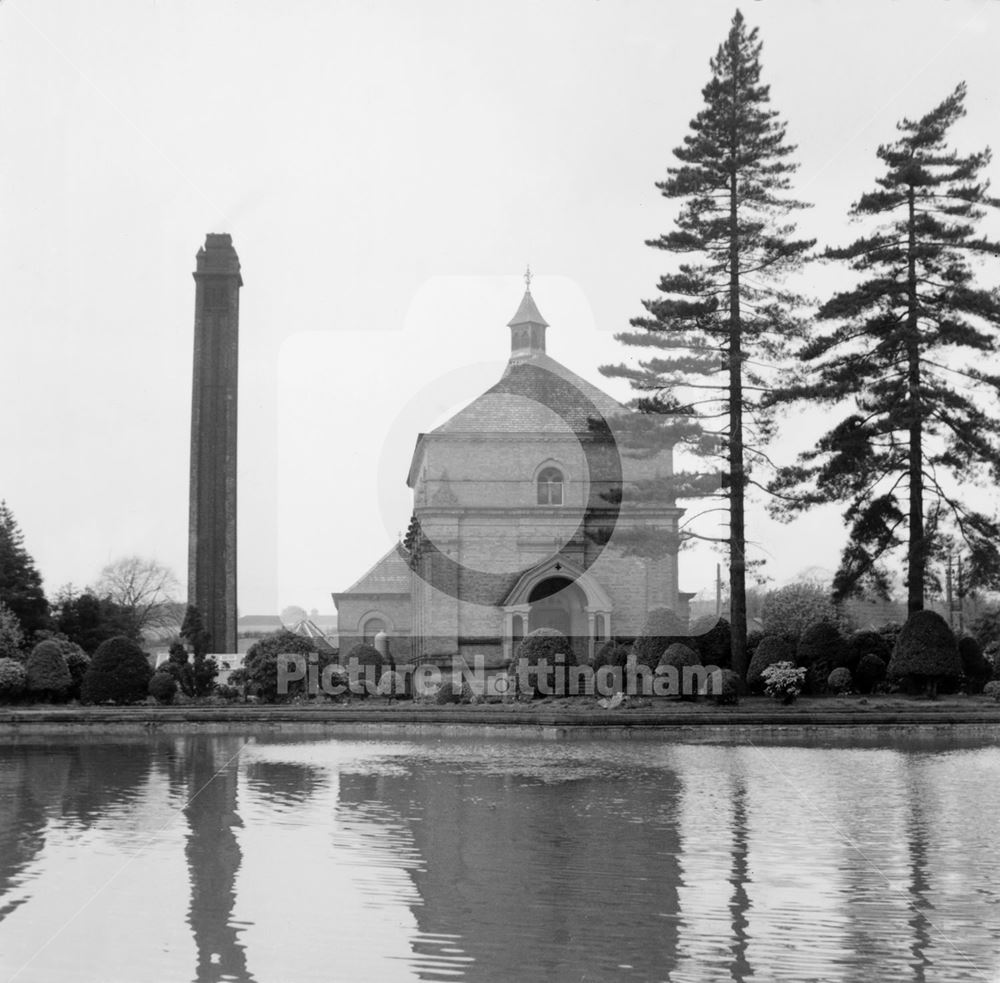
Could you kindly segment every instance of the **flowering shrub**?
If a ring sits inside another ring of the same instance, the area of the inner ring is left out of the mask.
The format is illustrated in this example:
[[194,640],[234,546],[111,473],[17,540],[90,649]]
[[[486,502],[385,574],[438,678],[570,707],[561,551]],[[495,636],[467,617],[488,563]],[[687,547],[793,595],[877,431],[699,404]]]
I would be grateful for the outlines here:
[[27,674],[24,665],[18,660],[0,656],[0,702],[9,702],[15,700],[21,696],[26,688]]
[[795,583],[768,593],[764,599],[761,611],[762,626],[765,635],[784,635],[798,639],[809,625],[819,622],[838,623],[842,620],[826,589],[816,584],[804,583]]
[[1000,703],[1000,681],[995,680],[986,684],[983,691],[985,695],[990,696],[996,701]]
[[24,652],[25,638],[19,621],[15,614],[0,600],[0,658],[9,658],[24,662],[26,653]]
[[759,693],[764,687],[763,671],[769,666],[784,662],[794,662],[795,652],[794,645],[784,637],[765,637],[758,645],[749,665],[746,680],[748,689],[752,692]]
[[762,678],[765,684],[765,694],[772,697],[780,702],[787,703],[793,702],[801,692],[805,681],[806,669],[796,668],[792,662],[780,662],[768,666],[762,673]]

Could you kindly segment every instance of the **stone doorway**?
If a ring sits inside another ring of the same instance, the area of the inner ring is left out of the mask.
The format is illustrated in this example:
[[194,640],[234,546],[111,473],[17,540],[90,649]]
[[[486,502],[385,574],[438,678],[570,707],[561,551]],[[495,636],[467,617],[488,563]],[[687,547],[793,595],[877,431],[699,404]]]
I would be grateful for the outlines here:
[[529,631],[539,628],[550,628],[560,631],[570,639],[578,660],[586,661],[588,641],[588,623],[586,611],[586,598],[579,586],[566,577],[550,577],[538,583],[529,595]]

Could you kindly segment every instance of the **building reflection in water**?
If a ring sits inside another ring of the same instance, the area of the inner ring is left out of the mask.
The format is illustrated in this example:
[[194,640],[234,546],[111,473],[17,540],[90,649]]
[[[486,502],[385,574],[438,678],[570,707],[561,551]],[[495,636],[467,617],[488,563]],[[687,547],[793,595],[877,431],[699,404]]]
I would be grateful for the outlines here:
[[[893,749],[749,748],[628,742],[262,740],[244,752],[243,736],[194,736],[8,745],[0,756],[0,927],[11,947],[26,927],[32,935],[17,954],[38,947],[66,876],[52,858],[73,858],[81,892],[90,872],[105,880],[135,843],[137,861],[88,913],[88,931],[106,927],[115,905],[145,903],[169,888],[175,899],[138,927],[132,959],[160,952],[165,977],[215,983],[261,978],[378,980],[575,981],[586,979],[697,981],[903,980],[974,979],[995,971],[1000,929],[988,915],[1000,902],[1000,869],[994,848],[1000,804],[1000,756],[993,747],[964,757]],[[80,923],[72,952],[47,952],[50,967],[65,966],[89,940]],[[74,842],[93,848],[91,857],[73,854]]]
[[196,947],[196,964],[193,979],[199,983],[217,983],[221,981],[250,981],[254,979],[247,967],[246,952],[239,939],[239,929],[234,920],[236,897],[236,880],[242,857],[236,831],[242,825],[238,809],[239,755],[247,740],[237,736],[179,738],[165,758],[175,798],[182,797],[188,829],[184,851],[190,880],[190,900],[187,919]]
[[440,761],[423,757],[402,773],[381,780],[372,775],[341,773],[339,798],[344,807],[360,811],[375,797],[393,809],[397,824],[408,827],[421,862],[409,868],[421,902],[412,908],[421,934],[412,942],[419,979],[441,979],[440,973],[469,980],[662,979],[676,963],[679,853],[674,813],[678,784],[675,774],[661,769],[637,770],[629,774],[627,788],[612,768],[592,769],[571,760],[541,776],[514,763],[510,773],[455,766],[445,750]]

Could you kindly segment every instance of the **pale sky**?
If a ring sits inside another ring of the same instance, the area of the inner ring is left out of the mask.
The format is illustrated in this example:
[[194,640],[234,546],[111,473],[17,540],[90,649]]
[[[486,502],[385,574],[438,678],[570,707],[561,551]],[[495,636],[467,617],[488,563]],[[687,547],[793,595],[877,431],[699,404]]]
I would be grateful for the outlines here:
[[[671,206],[655,189],[700,105],[710,58],[727,33],[734,4],[642,2],[262,2],[4,0],[0,5],[1,146],[0,315],[0,493],[14,511],[49,591],[68,581],[88,584],[107,561],[131,552],[158,558],[186,579],[194,256],[208,232],[230,232],[244,267],[241,303],[239,592],[241,613],[275,613],[288,603],[332,613],[331,591],[346,589],[406,529],[410,503],[405,478],[414,439],[496,381],[510,348],[507,322],[519,303],[525,263],[537,273],[532,292],[549,323],[548,353],[621,398],[628,392],[601,379],[595,367],[624,356],[610,336],[628,326],[671,259],[643,242],[670,229]],[[1000,5],[990,1],[766,0],[742,6],[749,24],[761,28],[765,80],[799,150],[795,193],[816,206],[799,218],[801,232],[833,245],[854,236],[845,211],[879,172],[874,148],[892,139],[898,118],[925,114],[965,79],[968,116],[953,132],[960,151],[998,142]],[[777,584],[809,566],[835,567],[844,535],[836,510],[777,527],[753,507],[748,528]],[[797,415],[787,422],[774,454],[782,462],[815,438],[817,421]],[[695,591],[712,586],[715,556],[681,556],[681,587]],[[804,286],[822,298],[836,281],[833,271],[813,268]]]

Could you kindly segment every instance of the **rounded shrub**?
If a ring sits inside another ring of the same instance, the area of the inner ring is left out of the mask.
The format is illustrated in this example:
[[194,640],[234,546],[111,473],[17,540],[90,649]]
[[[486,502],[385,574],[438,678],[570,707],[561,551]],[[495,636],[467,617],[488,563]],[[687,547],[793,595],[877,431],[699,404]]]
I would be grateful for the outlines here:
[[975,638],[970,636],[963,636],[958,643],[958,650],[962,665],[965,688],[968,693],[981,693],[985,685],[991,678],[993,669],[992,665],[987,661],[979,644]]
[[830,599],[828,590],[814,583],[795,583],[770,592],[764,598],[761,610],[762,628],[766,635],[787,635],[797,640],[810,625],[823,621],[834,623],[839,621],[838,612]]
[[787,639],[781,636],[767,636],[761,640],[749,664],[746,680],[748,689],[752,692],[759,693],[763,691],[764,687],[763,672],[767,667],[783,662],[790,662],[794,664],[794,645]]
[[846,665],[854,674],[863,655],[875,655],[886,665],[891,657],[892,648],[885,636],[875,630],[860,630],[851,634],[846,641]]
[[591,664],[592,668],[597,669],[603,666],[625,667],[630,650],[629,646],[623,644],[615,640],[611,639],[602,644],[595,652]]
[[718,675],[713,674],[709,675],[709,694],[717,705],[735,705],[739,703],[740,680],[738,674],[729,669],[721,669]]
[[936,612],[925,610],[912,613],[899,634],[888,668],[888,678],[904,682],[911,690],[924,689],[931,697],[935,696],[939,688],[955,686],[962,673],[962,665],[955,636],[945,620]]
[[851,692],[853,685],[853,679],[850,670],[845,667],[839,667],[832,670],[829,675],[826,684],[826,688],[831,692],[839,695]]
[[796,650],[796,661],[798,666],[806,669],[806,678],[805,687],[807,692],[817,696],[824,691],[829,677],[834,669],[844,666],[847,660],[847,647],[838,626],[834,622],[821,621],[809,625],[800,636]]
[[8,657],[0,657],[0,702],[8,703],[19,699],[25,692],[27,681],[27,674],[25,666],[20,660]]
[[79,699],[83,679],[91,662],[90,656],[77,644],[70,642],[62,642],[61,646],[70,676],[71,684],[67,695],[69,699]]
[[995,701],[1000,702],[1000,680],[994,680],[985,684],[984,691],[983,689],[984,694],[990,697]]
[[[510,672],[517,673],[517,664],[537,666],[543,659],[550,669],[558,664],[567,665],[574,665],[576,660],[572,646],[567,636],[558,630],[547,628],[538,628],[526,635],[518,646]],[[528,691],[520,692],[524,697],[539,695],[538,674],[532,676],[533,684]]]
[[903,626],[897,622],[890,622],[880,626],[877,630],[878,634],[884,639],[889,649],[889,657],[890,659]]
[[637,662],[653,669],[657,666],[663,653],[673,641],[687,641],[687,624],[670,608],[654,608],[648,612],[646,621],[639,636],[634,643],[633,650]]
[[367,666],[374,666],[374,673],[376,685],[382,681],[382,670],[387,667],[381,653],[374,645],[370,645],[365,642],[359,642],[350,648],[345,659],[345,664],[350,665],[352,659],[357,660],[357,664],[362,667],[362,673],[356,684],[351,687],[351,693],[355,696],[370,696],[367,683],[371,677],[367,670]]
[[462,699],[462,687],[451,680],[445,680],[434,693],[433,702],[438,705],[456,704],[460,703]]
[[33,648],[26,665],[27,679],[27,691],[31,698],[48,701],[58,701],[66,699],[72,684],[71,675],[60,645],[55,641],[47,640],[39,643]]
[[700,619],[691,627],[691,636],[688,643],[699,653],[701,664],[727,667],[731,665],[732,631],[730,623],[724,618],[709,617]]
[[672,695],[679,695],[683,699],[697,699],[697,689],[692,692],[686,692],[684,668],[702,665],[701,657],[692,647],[680,642],[674,642],[668,646],[662,655],[658,665],[658,671],[668,667],[676,670],[676,686],[672,688]]
[[88,703],[103,703],[128,704],[144,700],[148,693],[148,687],[152,672],[146,657],[135,642],[125,636],[115,636],[101,643],[96,650],[83,680],[80,699]]
[[[279,694],[278,657],[282,655],[299,655],[307,657],[316,651],[314,643],[306,637],[281,629],[259,639],[247,651],[239,679],[248,693],[265,702],[274,702],[287,699],[300,694],[305,690],[305,680],[286,680],[284,686],[287,692]],[[189,678],[184,670],[190,668],[180,662],[180,648],[171,650],[170,662],[178,666],[183,672],[179,681],[183,687],[188,678],[193,691],[194,685],[193,665]],[[171,667],[172,674],[176,674]]]
[[554,665],[557,661],[568,665],[575,664],[575,655],[571,644],[567,636],[558,630],[547,628],[538,628],[526,635],[518,646],[516,660],[524,660],[531,665],[537,665],[543,658],[550,665]]
[[887,663],[878,656],[871,653],[864,653],[859,659],[853,675],[855,687],[860,694],[871,694],[886,677]]
[[757,629],[753,629],[747,634],[746,647],[746,655],[748,660],[752,659],[755,652],[761,641],[766,637],[762,630]]
[[178,690],[178,684],[173,674],[168,671],[156,671],[151,678],[148,687],[148,692],[159,704],[166,705],[172,704]]

